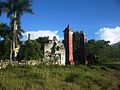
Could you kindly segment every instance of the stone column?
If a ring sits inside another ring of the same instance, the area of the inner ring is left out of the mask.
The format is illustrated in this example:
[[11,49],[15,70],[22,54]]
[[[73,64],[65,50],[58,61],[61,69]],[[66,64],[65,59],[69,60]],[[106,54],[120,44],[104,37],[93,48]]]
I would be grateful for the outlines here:
[[67,28],[65,28],[64,32],[63,30],[64,34],[64,42],[66,53],[65,52],[66,58],[66,64],[74,65],[72,64],[74,64],[73,57],[73,32],[68,24]]

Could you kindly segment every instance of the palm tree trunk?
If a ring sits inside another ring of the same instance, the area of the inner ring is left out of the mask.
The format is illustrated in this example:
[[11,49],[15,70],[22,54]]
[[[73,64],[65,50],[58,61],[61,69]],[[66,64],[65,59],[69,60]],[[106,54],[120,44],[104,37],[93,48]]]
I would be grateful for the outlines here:
[[12,40],[11,42],[10,53],[10,61],[12,61]]
[[[15,44],[16,40],[16,36],[17,24],[17,10],[14,14],[14,21],[13,34],[12,47],[12,53],[16,52],[15,51],[16,46],[15,48],[16,44],[16,42]],[[12,54],[13,60],[15,56],[15,55],[16,54]]]
[[13,48],[12,46],[14,52],[15,48],[15,40],[16,28],[16,20],[14,20],[14,24],[13,35]]

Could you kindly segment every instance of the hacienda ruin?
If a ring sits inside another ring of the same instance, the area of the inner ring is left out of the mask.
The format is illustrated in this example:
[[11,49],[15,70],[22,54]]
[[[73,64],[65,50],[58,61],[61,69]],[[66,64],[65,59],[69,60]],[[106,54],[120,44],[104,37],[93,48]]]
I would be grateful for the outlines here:
[[[76,49],[77,50],[73,50],[73,45],[74,47],[73,40],[74,40],[73,35],[73,31],[70,27],[69,25],[68,25],[63,32],[64,32],[64,38],[63,42],[58,41],[56,37],[54,35],[53,40],[50,40],[44,44],[44,50],[43,50],[44,52],[43,53],[44,57],[42,58],[42,62],[49,65],[50,64],[66,65],[76,65],[83,64],[85,65],[89,63],[89,60],[88,62],[85,54],[84,47],[84,46],[86,43],[86,37],[83,32],[84,31],[81,31],[79,32],[78,45]],[[16,47],[13,52],[12,55],[12,60],[15,61],[20,61],[19,59],[22,53],[23,49],[20,45],[16,45]],[[21,43],[23,44],[21,45],[25,45],[27,41],[31,42],[29,41],[32,41],[32,37],[29,33],[28,36],[28,40],[26,41]],[[31,59],[30,61],[32,61]]]

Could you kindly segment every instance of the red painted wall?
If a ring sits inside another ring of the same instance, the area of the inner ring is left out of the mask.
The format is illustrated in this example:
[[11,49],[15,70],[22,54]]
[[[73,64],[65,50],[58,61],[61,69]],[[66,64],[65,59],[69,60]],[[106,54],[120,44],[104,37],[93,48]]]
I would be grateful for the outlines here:
[[87,40],[85,34],[84,37],[84,45],[85,45]]
[[71,65],[74,64],[73,57],[73,32],[69,31],[69,61]]

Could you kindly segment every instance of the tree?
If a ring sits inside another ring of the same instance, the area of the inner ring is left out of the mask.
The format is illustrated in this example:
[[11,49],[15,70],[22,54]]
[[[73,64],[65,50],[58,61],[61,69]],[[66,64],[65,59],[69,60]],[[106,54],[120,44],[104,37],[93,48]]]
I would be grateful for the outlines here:
[[120,51],[119,47],[113,45],[109,45],[109,46],[102,48],[99,52],[99,56],[100,56],[99,60],[101,64],[113,62],[118,61],[120,61]]
[[44,47],[45,43],[48,43],[49,41],[49,37],[38,37],[40,38],[36,39],[37,42],[41,44],[41,48],[39,49],[43,52],[41,53],[44,53]]
[[10,34],[10,28],[7,24],[3,23],[0,23],[0,43],[2,40],[1,41],[2,37],[4,39],[8,39],[8,37]]
[[41,48],[40,45],[41,47],[40,43],[36,42],[38,41],[32,40],[34,41],[26,41],[26,44],[21,47],[25,49],[23,49],[23,54],[22,59],[25,60],[38,60],[44,57],[43,56],[43,55],[40,49]]
[[91,64],[96,64],[97,62],[95,57],[97,53],[96,54],[95,45],[95,41],[96,40],[93,39],[89,40],[87,44],[85,46],[85,50],[86,58],[90,65]]
[[9,59],[8,56],[9,58],[10,50],[10,38],[11,34],[10,36],[11,33],[10,28],[7,24],[3,23],[0,23],[0,59],[2,60]]
[[[88,60],[89,59],[90,64],[100,64],[103,60],[102,58],[105,56],[105,53],[108,53],[110,51],[106,49],[110,46],[109,44],[110,42],[109,41],[104,41],[104,40],[97,40],[96,42],[94,39],[92,39],[88,41],[87,45],[85,46],[85,52],[86,52],[86,55]],[[106,58],[103,59],[106,60]],[[104,52],[106,52],[104,53]],[[106,50],[106,51],[105,50]],[[102,59],[102,60],[101,59]]]
[[20,24],[21,14],[22,16],[25,12],[32,13],[33,13],[31,7],[31,2],[33,1],[29,0],[7,0],[4,2],[1,1],[0,4],[0,15],[2,11],[3,12],[7,13],[7,17],[11,19],[11,28],[13,36],[12,34],[13,38],[12,36],[12,48],[10,57],[10,61],[12,59],[11,54],[12,56],[12,53],[15,49],[16,44],[17,40],[23,35],[21,33],[23,32],[23,28],[22,30]]
[[0,60],[5,60],[9,59],[10,49],[10,41],[8,40],[2,40],[0,44]]

